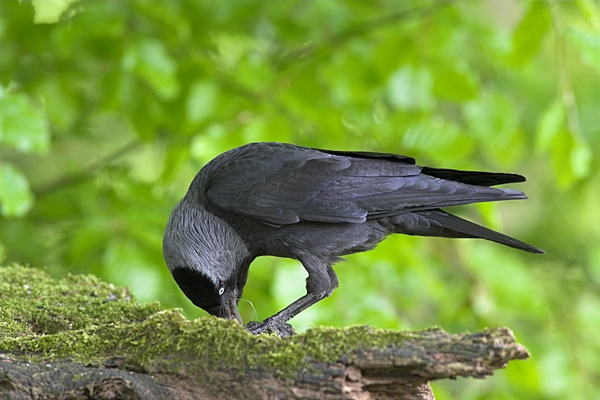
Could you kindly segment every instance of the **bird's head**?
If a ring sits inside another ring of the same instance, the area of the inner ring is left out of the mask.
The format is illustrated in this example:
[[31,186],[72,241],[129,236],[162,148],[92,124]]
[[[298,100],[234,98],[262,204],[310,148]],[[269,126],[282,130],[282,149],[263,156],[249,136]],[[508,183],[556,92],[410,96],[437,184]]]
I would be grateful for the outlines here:
[[219,281],[215,282],[210,278],[201,273],[189,268],[183,267],[175,267],[171,272],[175,280],[186,296],[197,306],[205,310],[210,314],[221,318],[230,319],[235,319],[243,323],[238,311],[237,305],[241,295],[241,290],[237,286],[235,282],[223,282]]
[[163,251],[166,262],[175,280],[186,296],[197,306],[211,314],[222,318],[242,320],[237,309],[237,305],[247,278],[248,268],[251,260],[247,248],[237,233],[225,222],[199,205],[184,198],[174,209],[167,225],[163,241]]

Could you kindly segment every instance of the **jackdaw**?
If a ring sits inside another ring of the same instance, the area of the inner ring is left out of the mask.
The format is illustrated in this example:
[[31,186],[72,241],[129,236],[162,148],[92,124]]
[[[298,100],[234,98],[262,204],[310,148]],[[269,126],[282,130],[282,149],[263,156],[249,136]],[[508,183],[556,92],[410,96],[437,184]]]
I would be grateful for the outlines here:
[[305,295],[274,315],[261,322],[252,322],[245,327],[252,333],[274,332],[283,338],[295,332],[287,321],[333,292],[338,285],[338,279],[332,267],[343,256],[372,249],[388,235],[398,233],[412,235],[457,238],[482,238],[532,253],[544,253],[540,249],[448,213],[440,208],[472,203],[527,198],[521,191],[490,187],[500,184],[526,181],[523,176],[514,174],[465,171],[417,166],[413,158],[401,155],[380,153],[322,150],[281,143],[250,143],[219,155],[203,167],[194,178],[185,196],[175,207],[167,224],[163,240],[163,250],[166,263],[179,287],[194,304],[215,316],[242,321],[237,306],[247,279],[250,265],[256,257],[266,255],[290,258],[300,261],[308,273]]

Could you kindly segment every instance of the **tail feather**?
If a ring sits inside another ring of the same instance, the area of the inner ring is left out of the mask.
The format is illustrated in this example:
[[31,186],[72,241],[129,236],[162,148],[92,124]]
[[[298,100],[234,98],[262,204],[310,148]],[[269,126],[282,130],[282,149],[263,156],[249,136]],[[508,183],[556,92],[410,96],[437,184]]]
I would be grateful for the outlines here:
[[442,210],[434,210],[418,211],[397,216],[390,219],[397,232],[411,235],[444,237],[455,238],[481,238],[531,253],[544,254],[543,250],[503,234],[448,213]]
[[422,167],[422,173],[431,176],[442,179],[474,185],[485,186],[492,186],[509,183],[523,182],[527,180],[522,175],[507,173],[482,172],[478,171],[465,171],[450,169]]

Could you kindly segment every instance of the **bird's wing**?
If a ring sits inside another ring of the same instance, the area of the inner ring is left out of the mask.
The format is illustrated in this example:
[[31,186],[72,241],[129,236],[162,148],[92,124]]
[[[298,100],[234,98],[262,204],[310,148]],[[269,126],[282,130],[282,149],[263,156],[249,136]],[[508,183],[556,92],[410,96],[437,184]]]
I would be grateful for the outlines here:
[[406,212],[468,203],[526,197],[520,192],[508,189],[498,189],[481,186],[476,186],[423,174],[412,158],[398,155],[377,153],[324,151],[283,144],[267,143],[256,143],[233,150],[216,165],[212,167],[205,189],[209,201],[223,209],[252,217],[269,224],[280,225],[296,223],[301,220],[325,222],[363,222],[369,218],[377,218]]

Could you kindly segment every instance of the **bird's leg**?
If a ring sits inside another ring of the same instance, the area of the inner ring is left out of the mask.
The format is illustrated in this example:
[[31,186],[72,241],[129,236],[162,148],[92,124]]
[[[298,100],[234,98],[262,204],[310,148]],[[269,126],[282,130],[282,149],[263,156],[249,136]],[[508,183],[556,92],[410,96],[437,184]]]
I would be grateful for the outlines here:
[[327,296],[317,294],[309,293],[297,300],[276,314],[268,318],[261,322],[251,321],[246,325],[246,329],[254,334],[269,333],[275,333],[281,337],[288,337],[295,334],[295,330],[287,321],[317,302]]
[[292,326],[286,322],[324,298],[329,297],[338,285],[338,280],[330,262],[313,256],[307,256],[299,259],[309,274],[307,281],[307,294],[295,301],[279,312],[261,322],[250,322],[246,327],[252,334],[258,334],[268,332],[274,332],[281,337],[287,337],[293,335],[295,332]]

